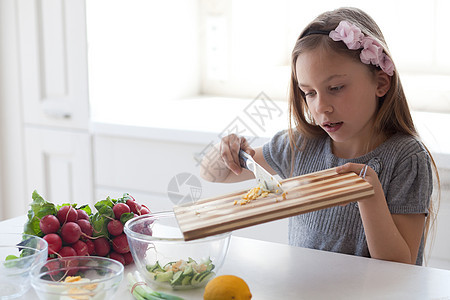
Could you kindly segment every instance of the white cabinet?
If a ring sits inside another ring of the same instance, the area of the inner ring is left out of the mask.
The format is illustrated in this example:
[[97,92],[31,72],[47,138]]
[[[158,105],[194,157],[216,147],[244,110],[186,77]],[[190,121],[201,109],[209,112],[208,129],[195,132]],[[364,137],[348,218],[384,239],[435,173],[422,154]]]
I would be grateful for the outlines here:
[[93,182],[91,148],[90,134],[83,132],[72,132],[65,130],[56,130],[27,127],[25,130],[25,138],[27,174],[27,190],[31,192],[35,189],[47,200],[59,204],[66,203],[93,204]]
[[87,49],[85,7],[84,0],[69,1],[59,0],[20,0],[17,5],[18,17],[21,88],[24,120],[26,124],[37,124],[61,128],[82,129],[87,130],[89,122],[89,113],[87,69]]
[[26,167],[26,194],[29,195],[28,204],[31,200],[31,193],[35,188],[46,200],[56,203],[76,202],[82,204],[93,203],[94,188],[92,166],[92,150],[91,135],[89,131],[89,111],[87,65],[87,50],[85,4],[85,0],[19,0],[16,5],[17,13],[17,20],[20,92],[22,104],[22,115]]

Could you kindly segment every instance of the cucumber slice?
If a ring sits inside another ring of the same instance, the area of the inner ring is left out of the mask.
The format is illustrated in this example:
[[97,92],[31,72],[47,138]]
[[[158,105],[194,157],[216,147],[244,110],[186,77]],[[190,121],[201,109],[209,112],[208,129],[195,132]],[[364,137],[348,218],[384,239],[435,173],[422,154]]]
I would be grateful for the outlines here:
[[209,271],[212,271],[215,267],[215,265],[211,263],[207,265],[207,269],[205,270]]
[[192,278],[191,281],[191,285],[195,286],[199,284],[200,273],[196,273]]
[[206,275],[204,274],[208,274],[211,272],[207,271],[205,271],[201,273],[196,273],[193,277],[191,281],[192,286],[193,285],[197,285],[200,284],[202,276]]
[[182,280],[181,285],[186,286],[186,285],[190,285],[191,283],[192,277],[194,276],[186,275],[188,276],[184,276],[184,278]]
[[183,272],[183,275],[191,275],[195,272],[194,271],[191,265],[186,265],[186,266]]
[[176,261],[171,261],[173,262],[169,262],[165,264],[163,268],[165,269],[170,266],[176,263]]
[[149,272],[163,272],[165,271],[160,265],[158,261],[157,260],[156,264],[152,265],[147,265],[146,267]]
[[173,277],[174,276],[174,272],[172,271],[166,271],[168,272],[163,272],[155,273],[154,280],[158,282],[166,282],[170,281]]
[[189,264],[193,264],[191,263],[197,264],[197,262],[193,259],[190,257],[189,256],[187,263]]
[[209,281],[211,278],[215,276],[215,273],[213,272],[209,272],[208,274],[204,274],[200,279],[199,284],[205,283]]
[[183,275],[182,277],[183,271],[179,271],[177,272],[173,275],[172,281],[171,279],[170,284],[173,285],[181,285],[182,279],[183,281]]
[[[157,282],[168,282],[172,287],[179,286],[187,286],[191,285],[196,286],[200,286],[209,281],[216,274],[212,271],[215,267],[210,258],[200,260],[200,264],[190,257],[189,256],[187,261],[183,260],[168,262],[162,268],[158,260],[154,265],[147,265],[146,267],[150,274],[150,278],[153,278]],[[175,264],[179,264],[181,263],[179,271],[174,272],[171,267]],[[200,273],[199,270],[205,270]],[[170,272],[165,270],[170,269]]]

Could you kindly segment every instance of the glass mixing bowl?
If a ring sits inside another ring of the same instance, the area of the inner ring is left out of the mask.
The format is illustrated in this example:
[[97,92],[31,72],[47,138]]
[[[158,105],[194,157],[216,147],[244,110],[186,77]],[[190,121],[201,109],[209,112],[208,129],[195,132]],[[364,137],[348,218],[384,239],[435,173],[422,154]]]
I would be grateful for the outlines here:
[[115,260],[107,258],[95,256],[72,256],[52,259],[42,264],[33,267],[31,271],[31,281],[32,285],[40,299],[104,299],[112,299],[118,288],[123,278],[124,268],[121,263]]
[[133,258],[139,272],[151,283],[160,287],[176,289],[189,289],[202,287],[217,274],[223,263],[228,249],[231,233],[226,233],[191,241],[184,241],[183,237],[173,212],[161,212],[144,215],[131,219],[125,224],[124,231],[127,236],[128,241]]
[[46,241],[36,236],[14,233],[0,233],[0,300],[19,298],[28,291],[30,287],[30,270],[35,266],[46,261],[48,254],[48,245]]

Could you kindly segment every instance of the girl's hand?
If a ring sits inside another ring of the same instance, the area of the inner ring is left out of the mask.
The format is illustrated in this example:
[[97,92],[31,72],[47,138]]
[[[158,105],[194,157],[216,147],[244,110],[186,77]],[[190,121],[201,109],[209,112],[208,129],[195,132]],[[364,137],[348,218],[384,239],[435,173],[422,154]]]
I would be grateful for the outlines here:
[[363,164],[349,163],[346,164],[341,166],[338,166],[336,169],[337,173],[344,173],[353,172],[357,174],[357,175],[364,174],[364,168],[367,166],[367,170],[365,172],[365,176],[362,176],[364,180],[371,184],[373,187],[376,194],[380,192],[383,193],[382,187],[377,174],[372,168],[368,166]]
[[[425,220],[425,214],[392,214],[389,210],[382,186],[375,171],[371,168],[367,167],[366,175],[364,179],[372,185],[374,189],[374,195],[362,200],[358,201],[358,207],[363,225],[369,251],[371,257],[384,260],[415,264],[420,246]],[[359,175],[361,171],[366,165],[361,164],[349,163],[335,169],[338,173],[353,172]]]
[[219,148],[222,159],[226,166],[234,173],[238,175],[242,172],[242,168],[240,165],[239,154],[239,150],[241,149],[249,154],[249,155],[254,156],[255,154],[255,150],[249,146],[247,140],[243,137],[239,136],[235,134],[231,134],[221,139],[220,145],[220,148]]

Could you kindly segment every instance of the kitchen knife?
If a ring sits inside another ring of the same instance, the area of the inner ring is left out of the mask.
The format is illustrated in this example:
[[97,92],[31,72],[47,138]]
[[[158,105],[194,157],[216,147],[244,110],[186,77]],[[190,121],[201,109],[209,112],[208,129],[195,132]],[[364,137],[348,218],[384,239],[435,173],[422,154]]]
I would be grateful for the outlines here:
[[239,153],[240,163],[241,167],[245,168],[253,172],[258,183],[262,185],[263,189],[273,192],[278,194],[283,192],[281,185],[273,176],[257,163],[254,160],[249,154],[242,150],[240,150]]

